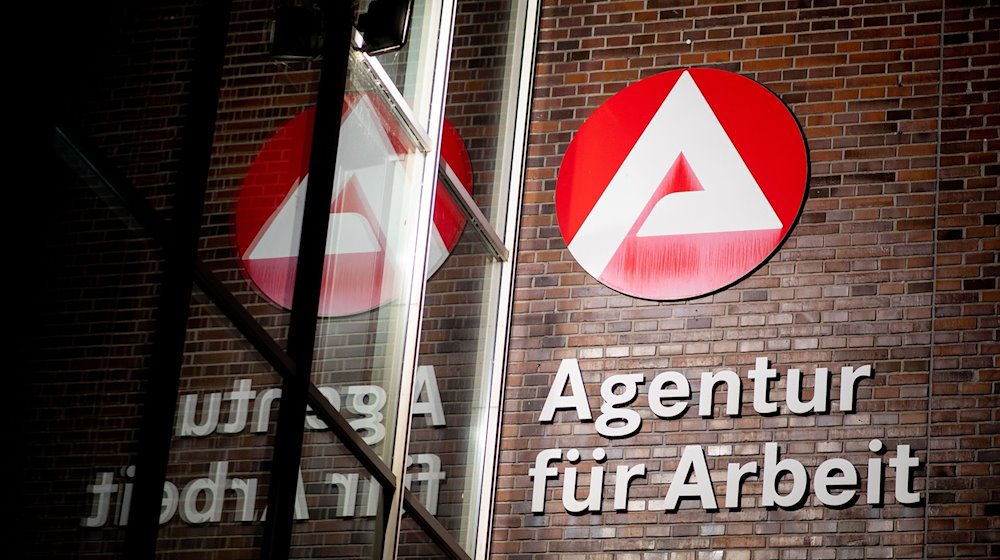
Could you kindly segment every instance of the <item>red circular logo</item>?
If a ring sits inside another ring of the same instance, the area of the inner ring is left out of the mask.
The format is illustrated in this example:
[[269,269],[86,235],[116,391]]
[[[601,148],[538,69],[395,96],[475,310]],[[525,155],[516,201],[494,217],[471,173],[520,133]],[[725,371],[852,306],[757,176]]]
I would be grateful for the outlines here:
[[741,280],[767,261],[787,238],[805,203],[809,172],[808,154],[801,128],[789,109],[769,90],[755,81],[714,68],[667,71],[629,86],[600,106],[584,123],[568,147],[559,172],[555,195],[556,211],[560,230],[571,254],[588,273],[610,288],[634,297],[663,301],[689,299],[718,291]]
[[[396,263],[397,259],[406,260],[403,250],[393,247],[392,222],[399,209],[392,209],[393,189],[400,189],[400,174],[394,171],[408,151],[401,141],[397,120],[368,95],[360,94],[346,98],[338,154],[338,178],[331,204],[319,315],[325,317],[346,316],[370,310],[392,300],[398,292],[398,280],[404,273]],[[291,309],[299,229],[303,207],[315,110],[309,108],[284,125],[267,141],[253,161],[244,180],[236,206],[235,241],[245,273],[260,293],[282,308]],[[428,277],[436,271],[454,248],[466,223],[464,214],[442,184],[437,184],[427,270]],[[472,193],[472,169],[464,144],[453,126],[445,120],[441,148],[443,165],[450,166],[467,190]]]

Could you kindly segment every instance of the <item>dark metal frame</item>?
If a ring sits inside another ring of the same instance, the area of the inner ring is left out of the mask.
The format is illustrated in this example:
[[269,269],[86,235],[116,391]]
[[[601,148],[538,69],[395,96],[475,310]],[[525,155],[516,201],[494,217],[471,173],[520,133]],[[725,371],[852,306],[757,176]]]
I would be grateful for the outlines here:
[[332,197],[343,105],[348,69],[347,54],[351,48],[353,8],[350,2],[325,2],[322,8],[325,30],[309,167],[310,183],[305,195],[288,335],[288,356],[296,365],[295,374],[283,378],[276,437],[273,449],[268,503],[270,508],[265,525],[262,558],[276,560],[287,559],[290,545],[299,466],[301,460],[307,399],[313,360],[318,312],[324,265],[330,201]]

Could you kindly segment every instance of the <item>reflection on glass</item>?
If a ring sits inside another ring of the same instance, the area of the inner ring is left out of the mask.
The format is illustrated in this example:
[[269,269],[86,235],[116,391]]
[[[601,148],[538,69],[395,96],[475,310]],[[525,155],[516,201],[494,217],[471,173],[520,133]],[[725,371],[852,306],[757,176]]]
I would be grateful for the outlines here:
[[[479,236],[467,227],[457,247],[427,284],[418,361],[418,383],[414,391],[418,403],[411,426],[409,455],[412,465],[408,472],[411,489],[424,506],[471,552],[475,545],[485,465],[483,452],[490,444],[485,440],[496,340],[500,265]],[[479,207],[501,233],[505,224],[509,186],[514,96],[516,92],[523,25],[515,24],[524,12],[524,3],[511,0],[488,4],[458,0],[446,116],[468,153],[471,168],[467,182]],[[453,166],[445,151],[442,165]]]
[[405,322],[412,303],[408,299],[413,280],[414,255],[418,246],[417,231],[421,173],[425,157],[365,70],[353,64],[345,102],[327,242],[320,300],[320,312],[312,379],[369,444],[391,466],[404,348]]
[[279,377],[250,344],[207,297],[196,289],[186,330],[185,358],[181,374],[173,436],[168,464],[157,549],[162,552],[195,554],[206,548],[225,548],[255,554],[263,534],[270,475],[270,465],[281,390]]
[[396,558],[400,560],[446,560],[452,557],[445,554],[441,549],[412,518],[404,514],[400,528],[399,543]]
[[[358,56],[351,56],[343,109],[321,292],[313,379],[364,437],[390,463],[403,348],[402,339],[417,240],[419,180],[425,156]],[[206,214],[206,259],[218,255],[214,248],[224,242],[233,244],[236,254],[211,263],[222,274],[237,261],[239,277],[246,280],[241,284],[251,312],[282,345],[291,308],[305,194],[309,184],[309,165],[315,110],[307,107],[298,109],[265,140],[245,172],[235,206],[231,241],[225,229],[211,227],[218,221],[209,202]]]
[[[309,163],[319,64],[313,61],[295,61],[278,65],[268,56],[252,57],[252,63],[224,70],[241,76],[273,74],[282,87],[269,90],[274,92],[248,111],[246,99],[259,98],[261,89],[253,80],[226,80],[219,106],[216,144],[223,147],[242,146],[238,150],[223,148],[226,157],[218,166],[218,179],[210,182],[202,223],[199,257],[211,268],[256,320],[281,347],[285,347],[298,242],[301,198]],[[266,26],[266,20],[252,23]],[[259,17],[270,17],[265,10]]]
[[[337,439],[332,433],[310,430],[305,435],[300,473],[300,497],[297,501],[297,523],[293,525],[292,543],[289,558],[328,558],[370,560],[376,557],[375,551],[381,548],[383,538],[380,507],[384,494],[380,486]],[[315,416],[306,423],[315,425]]]
[[480,498],[479,494],[483,466],[481,462],[486,443],[482,440],[481,431],[489,389],[489,370],[494,342],[494,304],[489,297],[491,280],[498,266],[475,233],[467,228],[453,253],[427,284],[416,382],[414,389],[416,401],[409,442],[410,467],[407,472],[407,481],[411,490],[426,508],[469,550],[473,541]]
[[515,100],[520,74],[521,43],[526,26],[522,22],[526,2],[519,0],[499,0],[486,4],[471,0],[458,0],[445,114],[461,134],[473,161],[475,190],[474,197],[479,207],[502,237],[506,220],[509,185]]
[[419,122],[426,127],[430,100],[431,84],[434,62],[433,57],[439,37],[442,2],[438,0],[414,0],[412,11],[409,39],[402,49],[379,55],[377,59],[405,100],[415,111]]

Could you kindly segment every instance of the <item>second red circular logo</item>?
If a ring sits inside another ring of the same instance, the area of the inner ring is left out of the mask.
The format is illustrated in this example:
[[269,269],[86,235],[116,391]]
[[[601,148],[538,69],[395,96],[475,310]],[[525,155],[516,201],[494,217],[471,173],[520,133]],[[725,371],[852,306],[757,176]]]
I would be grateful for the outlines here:
[[[338,164],[342,180],[334,185],[334,197],[331,203],[319,314],[323,317],[340,317],[364,312],[383,305],[397,296],[408,255],[406,248],[394,246],[394,208],[395,192],[408,187],[394,170],[407,152],[395,138],[402,135],[398,124],[370,94],[352,94],[345,99]],[[262,147],[245,176],[236,207],[235,242],[245,274],[260,293],[281,308],[291,309],[301,219],[307,183],[314,110],[309,108],[281,127]],[[428,251],[427,276],[434,274],[455,247],[467,220],[443,184],[437,184]],[[450,167],[464,188],[472,193],[472,171],[467,151],[455,128],[445,120],[441,144],[441,165]]]

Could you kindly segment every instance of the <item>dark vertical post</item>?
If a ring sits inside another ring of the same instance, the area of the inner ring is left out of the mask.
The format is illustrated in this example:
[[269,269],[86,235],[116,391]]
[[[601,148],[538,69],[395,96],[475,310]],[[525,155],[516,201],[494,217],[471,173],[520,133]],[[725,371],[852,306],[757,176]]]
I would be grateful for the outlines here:
[[132,500],[126,533],[124,557],[134,560],[154,558],[163,490],[167,467],[193,283],[198,241],[210,163],[231,2],[211,0],[202,3],[196,38],[188,107],[183,129],[171,225],[172,236],[166,241],[164,271],[159,300],[149,374],[143,405]]
[[315,342],[317,318],[326,248],[326,240],[336,161],[353,28],[353,3],[349,0],[322,2],[325,30],[313,135],[310,156],[308,187],[306,191],[295,277],[293,301],[290,319],[287,353],[295,365],[295,375],[283,378],[269,488],[267,516],[262,547],[262,558],[273,560],[288,558],[291,536],[296,488],[302,449],[305,414]]

